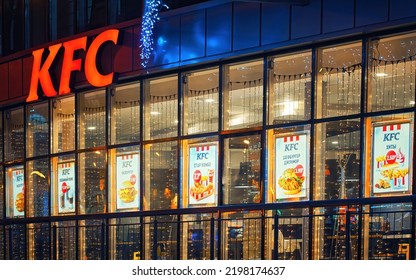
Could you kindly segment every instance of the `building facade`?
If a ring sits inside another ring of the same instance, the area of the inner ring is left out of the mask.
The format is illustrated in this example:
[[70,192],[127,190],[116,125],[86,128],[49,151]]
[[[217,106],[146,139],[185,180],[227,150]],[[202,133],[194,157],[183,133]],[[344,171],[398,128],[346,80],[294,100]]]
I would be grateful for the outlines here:
[[[216,0],[194,2],[172,9],[158,5],[159,17],[150,13],[151,24],[142,20],[151,1],[133,7],[141,12],[138,16],[128,8],[129,1],[70,1],[75,20],[66,35],[53,10],[59,10],[55,1],[45,1],[49,34],[38,38],[35,31],[24,33],[20,49],[11,48],[10,20],[3,20],[2,56],[0,60],[1,143],[0,148],[0,259],[415,259],[414,127],[416,72],[416,3],[405,1],[333,1],[329,0],[275,1],[234,1]],[[105,3],[104,20],[97,25],[92,25],[93,3]],[[32,9],[31,1],[11,1]]]

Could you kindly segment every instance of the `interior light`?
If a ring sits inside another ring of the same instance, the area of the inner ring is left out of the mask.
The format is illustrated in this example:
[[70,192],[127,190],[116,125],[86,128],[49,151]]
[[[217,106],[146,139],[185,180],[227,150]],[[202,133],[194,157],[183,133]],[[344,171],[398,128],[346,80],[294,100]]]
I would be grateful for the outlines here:
[[243,141],[245,145],[246,143],[247,145],[250,144],[250,141],[246,139]]
[[91,127],[86,128],[89,130],[96,130],[96,127],[95,126],[91,126]]
[[334,144],[338,144],[340,142],[336,141],[333,141],[330,143]]
[[212,103],[216,100],[212,99],[205,99],[205,102],[210,103]]
[[415,105],[416,103],[413,99],[412,101],[409,102],[410,105]]
[[159,115],[160,113],[156,111],[153,111],[149,113],[152,115]]
[[385,73],[384,73],[376,73],[376,76],[379,77],[385,77],[389,75]]

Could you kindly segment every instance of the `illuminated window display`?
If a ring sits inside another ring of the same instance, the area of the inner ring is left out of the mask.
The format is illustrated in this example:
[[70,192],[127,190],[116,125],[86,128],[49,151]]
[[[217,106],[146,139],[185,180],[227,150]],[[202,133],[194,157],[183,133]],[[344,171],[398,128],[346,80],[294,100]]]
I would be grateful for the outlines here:
[[263,61],[254,61],[242,64],[230,65],[224,67],[223,102],[223,109],[224,113],[223,120],[223,129],[227,130],[260,126],[262,125],[263,91]]
[[110,116],[111,120],[111,126],[109,129],[111,144],[119,144],[133,142],[138,142],[140,139],[140,83],[136,83],[123,86],[115,87],[111,90],[111,112]]
[[23,166],[15,166],[7,168],[6,173],[6,201],[7,199],[6,216],[12,218],[21,217],[25,217],[25,204],[26,206],[25,198],[26,200],[25,181],[24,170]]
[[77,197],[76,180],[76,168],[75,159],[74,155],[65,155],[67,156],[56,157],[52,159],[52,170],[51,174],[52,188],[52,195],[51,199],[52,213],[53,215],[66,214],[75,214],[76,212]]
[[101,146],[105,145],[106,141],[105,132],[106,131],[105,124],[106,108],[105,89],[100,91],[96,91],[85,94],[80,95],[80,113],[78,123],[79,121],[79,148],[88,148]]
[[27,122],[26,135],[27,142],[26,155],[28,157],[33,157],[37,156],[46,155],[49,153],[49,108],[48,103],[40,103],[42,104],[32,106],[28,106],[26,116],[26,124]]
[[24,158],[24,138],[25,140],[24,133],[24,113],[23,108],[18,108],[20,109],[6,111],[5,116],[5,139],[8,139],[8,141],[5,141],[5,161],[11,161]]
[[310,119],[311,109],[311,94],[312,56],[311,52],[307,52],[297,54],[272,58],[272,66],[269,72],[269,86],[268,90],[269,104],[269,114],[268,116],[270,124],[279,124]]
[[75,99],[74,96],[68,97],[54,100],[52,106],[52,121],[53,123],[52,128],[51,147],[52,153],[56,153],[70,151],[75,149]]
[[26,167],[26,188],[25,186],[27,201],[27,217],[45,217],[50,215],[50,207],[49,209],[51,193],[50,192],[50,174],[49,159],[37,159],[39,160],[28,161]]

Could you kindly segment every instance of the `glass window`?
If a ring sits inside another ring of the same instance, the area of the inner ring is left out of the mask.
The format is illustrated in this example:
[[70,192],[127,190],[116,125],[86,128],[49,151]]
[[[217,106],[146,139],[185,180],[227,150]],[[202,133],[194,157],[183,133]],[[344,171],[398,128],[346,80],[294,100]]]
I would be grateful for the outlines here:
[[173,137],[178,136],[178,80],[177,76],[171,76],[158,79],[150,80],[145,81],[144,87],[145,91],[145,103],[144,107],[145,119],[145,139],[153,139]]
[[178,236],[178,227],[177,216],[173,215],[166,215],[162,216],[145,217],[145,234],[144,238],[145,248],[145,260],[174,260],[178,259],[178,248],[177,244]]
[[12,224],[5,228],[7,233],[11,232],[13,234],[6,234],[6,240],[5,244],[7,244],[6,249],[6,255],[8,256],[7,260],[27,260],[27,252],[26,245],[27,247],[26,233],[27,229],[26,228],[26,224]]
[[6,202],[7,200],[6,209],[6,217],[10,218],[23,217],[25,216],[25,198],[26,196],[25,191],[25,187],[24,168],[22,164],[18,166],[8,167],[6,170]]
[[406,114],[389,115],[370,118],[366,119],[365,124],[366,146],[365,153],[366,165],[364,186],[366,186],[365,191],[365,196],[388,196],[412,194],[412,173],[413,169],[412,162],[413,155],[414,113],[404,113]]
[[75,149],[75,100],[74,96],[53,100],[52,117],[53,124],[52,126],[51,149],[53,153],[58,153],[62,152],[71,151]]
[[110,253],[111,259],[120,260],[139,260],[143,258],[143,256],[141,253],[142,228],[143,224],[140,222],[140,218],[136,217],[130,218],[122,218],[114,219],[110,220],[111,225],[109,226],[110,238]]
[[104,220],[80,220],[78,228],[78,251],[79,259],[84,260],[102,260],[106,258],[106,254],[105,250],[106,246],[101,245],[106,243],[104,230],[105,230],[104,224]]
[[266,201],[274,203],[276,202],[309,200],[310,164],[309,165],[310,142],[310,125],[305,126],[293,127],[270,130],[267,133],[268,164],[266,166],[266,186],[268,186],[266,192]]
[[53,224],[57,226],[57,242],[56,246],[57,248],[56,253],[58,254],[54,257],[59,260],[73,260],[77,259],[76,257],[77,245],[76,247],[77,242],[76,237],[77,239],[77,226],[76,221],[61,221]]
[[133,146],[131,147],[119,148],[110,150],[109,174],[110,182],[109,204],[111,212],[119,211],[138,210],[140,209],[141,197],[140,192],[141,188],[140,181],[140,146]]
[[10,161],[19,159],[23,159],[24,155],[24,138],[25,140],[24,133],[24,115],[23,108],[18,108],[20,109],[15,109],[6,111],[5,119],[6,117],[5,124],[5,138],[9,140],[5,142],[5,160]]
[[27,126],[26,135],[26,142],[27,146],[26,155],[28,157],[33,157],[43,155],[47,155],[49,152],[49,112],[48,103],[43,103],[35,105],[29,105],[27,108],[26,122]]
[[416,43],[415,42],[416,34],[408,34],[388,38],[376,39],[370,43],[369,60],[369,76],[368,74],[369,89],[368,110],[372,112],[376,111],[391,110],[411,107],[415,107],[415,75],[416,71],[415,64]]
[[335,46],[318,50],[319,54],[317,82],[316,115],[319,118],[339,116],[355,114],[360,112],[361,88],[362,50],[361,42],[352,44]]
[[311,85],[312,63],[312,53],[309,51],[304,53],[275,57],[271,59],[273,68],[269,70],[269,87],[268,91],[269,99],[269,124],[279,124],[310,119],[311,109]]
[[32,0],[30,3],[30,10],[27,6],[26,10],[26,14],[29,9],[29,15],[30,23],[29,30],[30,42],[30,46],[33,47],[47,42],[49,38],[49,32],[47,32],[49,25],[50,20],[49,19],[49,0],[35,0],[37,1]]
[[111,107],[111,112],[110,116],[111,120],[110,135],[112,145],[133,142],[138,142],[140,138],[140,83],[133,84],[112,88]]
[[221,221],[222,235],[222,259],[227,260],[260,260],[261,258],[262,220],[260,212],[247,212],[225,213]]
[[10,0],[8,1],[2,1],[3,5],[3,12],[1,20],[3,27],[3,55],[7,55],[24,49],[24,25],[25,19],[24,4],[24,0]]
[[5,192],[4,185],[4,177],[3,166],[0,166],[0,218],[3,219],[4,217],[4,209],[5,204],[4,197],[4,190]]
[[215,131],[218,131],[219,89],[219,73],[218,69],[213,69],[211,70],[195,72],[185,74],[183,86],[184,97],[183,110],[183,131],[184,135]]
[[[216,214],[191,214],[189,215],[183,215],[181,225],[181,237],[182,251],[181,249],[182,260],[205,260],[216,259],[217,245],[217,223],[211,223],[211,218],[217,219]],[[211,256],[211,245],[213,248],[214,256]],[[211,236],[211,231],[215,235]],[[214,226],[214,229],[210,228]]]
[[50,1],[50,13],[51,19],[50,23],[51,35],[52,39],[64,38],[74,34],[75,29],[76,15],[75,16],[76,11],[75,6],[76,8],[76,0],[62,0],[56,1]]
[[106,130],[105,126],[106,122],[106,105],[105,90],[100,90],[84,94],[80,94],[80,106],[79,121],[79,149],[96,147],[106,145]]
[[234,137],[225,139],[224,144],[225,148],[224,155],[223,187],[224,203],[229,204],[258,203],[262,202],[261,181],[260,174],[261,170],[260,166],[261,158],[261,135],[251,135],[249,136]]
[[360,144],[361,140],[360,133],[360,119],[350,119],[352,120],[337,121],[318,124],[315,127],[315,153],[314,176],[315,180],[314,187],[314,199],[336,199],[359,198],[360,180],[359,174],[360,168]]
[[84,214],[105,213],[107,210],[107,197],[106,168],[106,155],[105,151],[101,151],[97,150],[97,151],[83,153],[79,154],[79,167],[78,172],[79,176],[78,180],[79,184],[79,200],[80,214]]
[[223,87],[223,127],[225,130],[236,129],[240,129],[250,127],[257,127],[262,125],[263,115],[263,61],[254,61],[242,64],[230,65],[224,67],[224,73],[225,77]]
[[50,172],[49,163],[49,159],[38,159],[40,160],[28,161],[26,167],[26,196],[28,200],[27,209],[27,217],[36,217],[49,216],[50,214],[49,208],[50,196],[50,187],[49,183],[50,181],[49,176]]
[[36,223],[34,224],[29,224],[27,229],[28,237],[28,256],[30,260],[51,260],[51,252],[52,250],[50,234],[50,227],[49,223]]
[[76,170],[75,159],[74,155],[65,155],[67,156],[56,157],[52,159],[52,170],[51,174],[52,190],[51,203],[52,211],[52,215],[76,213],[76,196],[77,192],[76,183]]
[[183,147],[182,161],[183,187],[181,199],[181,206],[185,208],[188,207],[213,206],[218,204],[219,177],[218,160],[218,142],[217,138],[198,138],[200,139],[187,140],[183,141],[182,147]]
[[178,165],[178,145],[176,141],[171,142],[165,142],[150,144],[145,146],[145,170],[144,174],[147,174],[144,179],[145,183],[145,189],[144,204],[145,210],[174,209],[178,208]]

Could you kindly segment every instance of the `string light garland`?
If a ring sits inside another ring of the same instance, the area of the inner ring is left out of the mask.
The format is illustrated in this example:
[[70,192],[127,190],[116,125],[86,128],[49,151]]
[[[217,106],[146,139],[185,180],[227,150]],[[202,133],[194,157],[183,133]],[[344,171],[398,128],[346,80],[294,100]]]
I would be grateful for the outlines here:
[[151,55],[154,49],[154,43],[153,32],[155,24],[159,19],[159,12],[161,7],[165,7],[168,8],[168,6],[164,4],[161,0],[145,0],[145,7],[144,14],[142,20],[142,27],[141,31],[140,44],[141,52],[140,56],[142,60],[141,65],[146,68],[149,61]]

